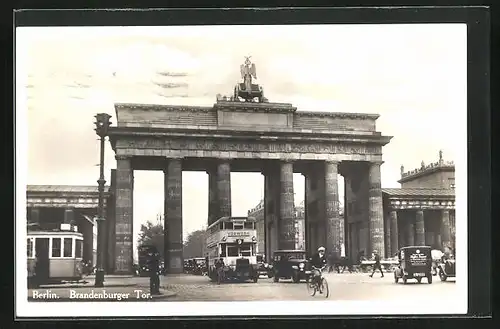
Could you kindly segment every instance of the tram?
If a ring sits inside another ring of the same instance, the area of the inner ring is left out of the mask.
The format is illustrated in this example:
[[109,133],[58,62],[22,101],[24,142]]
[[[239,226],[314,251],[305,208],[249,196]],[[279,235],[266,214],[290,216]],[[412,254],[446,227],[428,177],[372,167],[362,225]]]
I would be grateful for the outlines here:
[[50,230],[28,231],[27,238],[27,254],[28,276],[28,284],[31,286],[37,286],[41,284],[57,283],[64,281],[78,281],[82,279],[83,273],[82,267],[83,251],[83,235],[77,231],[75,226],[73,231],[64,229]]
[[223,271],[224,273],[224,279],[241,281],[250,280],[257,282],[259,277],[257,259],[256,255],[257,241],[256,220],[252,217],[222,217],[212,224],[207,229],[207,241],[206,246],[208,254],[208,275],[211,281],[218,281],[218,271],[216,267],[216,261],[222,259],[224,263]]

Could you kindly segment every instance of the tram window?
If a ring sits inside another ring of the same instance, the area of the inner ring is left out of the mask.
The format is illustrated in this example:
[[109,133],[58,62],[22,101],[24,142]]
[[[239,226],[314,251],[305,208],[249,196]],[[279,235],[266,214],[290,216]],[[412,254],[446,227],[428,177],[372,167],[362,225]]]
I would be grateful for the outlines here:
[[237,257],[239,256],[238,249],[239,249],[238,246],[228,246],[227,249],[227,257]]
[[220,230],[224,229],[223,224],[225,223],[221,222],[219,224],[219,228]]
[[250,246],[243,246],[240,248],[241,256],[251,256],[252,253],[251,248]]
[[252,222],[246,222],[244,223],[245,229],[254,229],[254,223]]
[[226,257],[226,244],[221,244],[221,257]]
[[233,229],[233,223],[231,222],[225,222],[224,225],[224,229],[228,230],[229,229]]
[[27,241],[27,256],[28,258],[32,258],[33,256],[33,240],[32,238],[28,238]]
[[75,240],[75,257],[78,258],[82,258],[83,245],[82,240]]
[[73,239],[71,238],[64,238],[63,251],[63,257],[72,257],[72,243]]
[[244,228],[244,224],[242,223],[234,223],[233,225],[233,229],[236,230],[240,230]]
[[61,257],[61,238],[53,238],[52,241],[52,253],[51,257]]

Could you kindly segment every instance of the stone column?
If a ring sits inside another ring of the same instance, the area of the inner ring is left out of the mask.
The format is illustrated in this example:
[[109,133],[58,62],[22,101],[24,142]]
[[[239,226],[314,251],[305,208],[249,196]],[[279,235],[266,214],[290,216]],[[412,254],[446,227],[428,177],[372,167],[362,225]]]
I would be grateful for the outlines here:
[[413,220],[414,219],[409,218],[409,220],[407,223],[407,246],[414,246],[415,244],[415,226]]
[[106,270],[107,274],[113,273],[115,269],[115,240],[116,242],[115,234],[116,224],[115,207],[116,203],[115,199],[116,177],[116,169],[111,169],[110,181],[109,196],[106,209],[107,215],[106,222],[107,244],[106,251],[107,249],[106,262],[107,263]]
[[209,195],[208,218],[208,226],[210,225],[220,218],[219,214],[219,209],[217,191],[218,191],[217,182],[217,173],[214,168],[210,168],[207,170],[209,185]]
[[169,246],[169,237],[167,216],[168,212],[168,204],[167,200],[168,192],[168,160],[165,160],[165,167],[163,171],[164,175],[164,200],[163,223],[163,239],[164,241],[163,252],[165,271],[165,275],[168,274],[168,268]]
[[384,245],[384,228],[383,209],[381,185],[381,174],[380,169],[381,163],[371,163],[369,171],[369,223],[370,245],[369,255],[375,250],[377,250],[380,256],[385,254]]
[[131,166],[131,157],[116,156],[117,165],[116,174],[116,216],[115,237],[116,241],[115,250],[115,273],[128,274],[132,272],[133,258],[133,170]]
[[223,217],[231,217],[231,184],[230,173],[231,175],[230,162],[227,160],[223,160],[217,164],[217,199],[219,208],[217,213],[218,218]]
[[339,207],[338,182],[338,162],[326,162],[324,175],[325,183],[325,199],[326,229],[327,237],[326,246],[325,246],[329,253],[336,250],[340,253],[340,245],[341,241]]
[[38,208],[30,208],[30,215],[29,222],[32,223],[40,223],[40,209]]
[[167,238],[168,242],[166,258],[167,270],[168,274],[177,274],[183,272],[183,260],[182,211],[182,159],[178,158],[173,158],[168,160],[167,171],[166,205],[166,228],[168,237]]
[[392,252],[391,241],[392,230],[391,229],[391,220],[390,215],[385,215],[384,213],[384,220],[385,220],[384,224],[385,234],[384,238],[385,256],[386,258],[391,257]]
[[449,210],[442,210],[441,215],[441,242],[443,249],[446,247],[451,247],[451,234],[450,227]]
[[265,182],[264,201],[264,213],[265,231],[265,247],[266,259],[270,260],[275,250],[278,249],[278,234],[277,225],[279,214],[279,198],[280,194],[279,173],[278,168],[268,163],[264,171]]
[[399,235],[398,220],[397,211],[393,209],[390,213],[390,226],[391,236],[390,240],[391,250],[391,256],[397,252],[399,248],[399,240],[398,242]]
[[76,224],[74,218],[74,210],[71,208],[66,208],[68,209],[64,209],[64,219],[63,223],[66,224],[70,224],[74,225]]
[[416,212],[415,225],[415,244],[418,246],[424,246],[425,244],[425,228],[424,215],[422,210],[417,210]]
[[305,173],[303,174],[305,183],[304,194],[304,241],[305,239],[304,247],[307,255],[311,255],[311,240],[310,236],[311,232],[310,225],[310,221],[308,218],[308,197],[310,193],[308,186],[310,184],[309,181],[309,174]]
[[286,249],[290,250],[295,248],[295,231],[294,208],[293,176],[293,162],[285,161],[280,163],[280,217],[278,222],[279,238],[278,246],[280,250]]

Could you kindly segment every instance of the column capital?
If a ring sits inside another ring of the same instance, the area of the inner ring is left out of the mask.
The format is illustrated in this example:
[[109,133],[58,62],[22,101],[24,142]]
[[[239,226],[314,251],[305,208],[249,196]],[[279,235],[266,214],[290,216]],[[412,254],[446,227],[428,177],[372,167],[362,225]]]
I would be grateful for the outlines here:
[[369,162],[370,166],[374,166],[375,165],[380,166],[386,162],[384,161],[380,160],[382,161],[371,161]]
[[125,155],[115,155],[115,159],[118,160],[130,160],[132,157],[133,156]]

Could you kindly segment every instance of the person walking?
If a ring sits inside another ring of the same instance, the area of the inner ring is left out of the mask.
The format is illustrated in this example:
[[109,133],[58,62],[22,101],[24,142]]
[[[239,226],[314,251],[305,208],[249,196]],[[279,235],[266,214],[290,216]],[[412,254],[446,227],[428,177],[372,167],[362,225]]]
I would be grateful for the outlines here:
[[374,250],[373,252],[375,263],[373,267],[373,270],[371,275],[369,276],[372,277],[377,269],[380,270],[381,276],[383,279],[384,275],[381,265],[380,260],[380,255],[379,255],[377,250]]
[[159,253],[155,250],[154,250],[149,253],[148,266],[150,278],[150,291],[151,295],[161,295],[160,290],[159,285],[160,287],[159,270],[159,261],[160,263],[159,257]]

